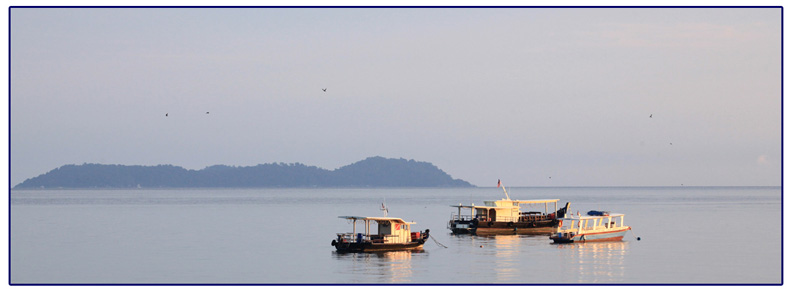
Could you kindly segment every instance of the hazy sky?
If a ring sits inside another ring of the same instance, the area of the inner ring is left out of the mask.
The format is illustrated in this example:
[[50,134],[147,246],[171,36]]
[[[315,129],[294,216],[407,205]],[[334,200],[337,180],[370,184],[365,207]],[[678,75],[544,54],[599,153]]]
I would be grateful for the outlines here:
[[247,166],[273,162],[299,162],[332,170],[374,155],[431,162],[451,175],[479,186],[495,186],[499,178],[508,186],[735,185],[781,185],[781,9],[659,8],[354,9],[247,9],[73,9],[11,9],[10,165],[12,186],[66,164],[97,163],[135,165],[171,164],[194,170],[217,164]]

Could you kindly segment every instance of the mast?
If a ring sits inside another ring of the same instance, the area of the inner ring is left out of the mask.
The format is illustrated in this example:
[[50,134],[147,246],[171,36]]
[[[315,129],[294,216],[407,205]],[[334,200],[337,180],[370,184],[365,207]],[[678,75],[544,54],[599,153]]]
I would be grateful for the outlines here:
[[505,188],[505,186],[503,186],[499,178],[498,183],[498,187],[504,188],[503,189],[503,190],[505,194],[507,200],[510,200],[510,198]]
[[387,217],[388,210],[385,205],[385,197],[384,200],[382,204],[381,205],[381,209],[384,213],[384,217]]

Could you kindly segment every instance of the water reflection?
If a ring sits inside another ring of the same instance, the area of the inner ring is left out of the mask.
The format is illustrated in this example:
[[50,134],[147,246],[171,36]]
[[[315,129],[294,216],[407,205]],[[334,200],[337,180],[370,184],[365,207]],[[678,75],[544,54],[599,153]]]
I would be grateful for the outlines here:
[[351,283],[369,283],[371,278],[376,281],[372,283],[405,283],[411,281],[413,274],[413,268],[411,260],[414,256],[427,256],[427,252],[421,249],[417,250],[364,253],[338,253],[334,250],[332,253],[333,258],[341,261],[336,273],[350,275],[352,279]]
[[496,266],[495,267],[495,272],[498,280],[505,282],[513,281],[513,278],[519,275],[519,266],[517,266],[518,260],[514,258],[523,239],[516,235],[498,235],[493,237],[495,241],[495,248],[494,253]]
[[520,283],[524,282],[523,277],[535,272],[535,266],[540,263],[540,260],[526,259],[522,258],[527,254],[533,254],[541,250],[549,240],[547,236],[533,235],[492,235],[490,236],[473,236],[472,241],[474,249],[472,254],[478,256],[485,256],[482,258],[476,258],[481,266],[480,272],[493,272],[495,282],[500,282],[504,283],[513,282]]
[[598,242],[582,243],[560,244],[555,245],[558,249],[558,256],[563,262],[562,269],[570,275],[567,276],[575,276],[568,281],[584,283],[601,282],[623,282],[625,275],[625,258],[629,246],[629,242],[623,241],[617,242]]

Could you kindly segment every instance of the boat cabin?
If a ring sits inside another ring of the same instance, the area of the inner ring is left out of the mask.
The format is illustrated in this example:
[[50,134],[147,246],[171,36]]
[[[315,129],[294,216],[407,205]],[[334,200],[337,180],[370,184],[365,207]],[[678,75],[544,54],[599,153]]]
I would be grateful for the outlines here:
[[[502,199],[494,201],[484,201],[485,205],[481,206],[472,204],[470,205],[451,205],[458,209],[457,214],[452,216],[452,220],[465,221],[470,221],[475,219],[481,222],[524,222],[545,220],[552,217],[553,219],[557,214],[559,209],[557,205],[559,199],[527,200],[518,200]],[[463,215],[463,209],[470,209],[470,214]],[[529,211],[522,211],[522,206],[528,207]]]
[[624,228],[624,214],[607,214],[602,216],[575,216],[559,219],[560,225],[561,226],[559,232],[572,232],[579,234],[586,232],[594,232],[609,229]]

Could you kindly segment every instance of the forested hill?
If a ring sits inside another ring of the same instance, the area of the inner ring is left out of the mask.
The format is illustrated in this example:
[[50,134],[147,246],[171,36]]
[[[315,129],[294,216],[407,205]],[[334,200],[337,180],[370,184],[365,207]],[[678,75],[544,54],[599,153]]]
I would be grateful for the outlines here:
[[430,163],[411,160],[371,157],[364,160],[333,170],[329,170],[297,163],[293,164],[275,163],[244,167],[217,165],[198,170],[188,170],[174,165],[142,166],[110,165],[98,164],[66,165],[20,183],[13,189],[92,188],[243,188],[268,187],[474,187],[469,182],[454,178]]

